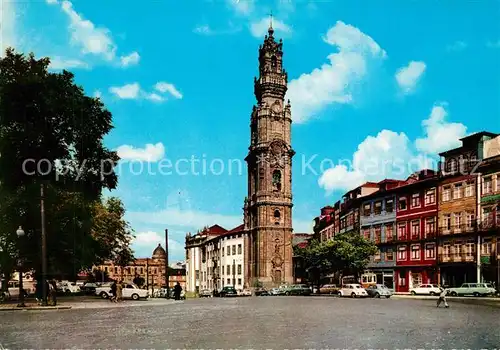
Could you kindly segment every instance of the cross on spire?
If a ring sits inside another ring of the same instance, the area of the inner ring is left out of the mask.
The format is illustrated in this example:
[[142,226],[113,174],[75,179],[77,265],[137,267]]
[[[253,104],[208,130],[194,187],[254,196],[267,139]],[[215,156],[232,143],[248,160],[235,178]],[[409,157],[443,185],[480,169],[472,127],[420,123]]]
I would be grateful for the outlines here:
[[274,28],[272,27],[273,21],[273,15],[271,10],[269,14],[270,18],[270,24],[269,29],[270,29]]

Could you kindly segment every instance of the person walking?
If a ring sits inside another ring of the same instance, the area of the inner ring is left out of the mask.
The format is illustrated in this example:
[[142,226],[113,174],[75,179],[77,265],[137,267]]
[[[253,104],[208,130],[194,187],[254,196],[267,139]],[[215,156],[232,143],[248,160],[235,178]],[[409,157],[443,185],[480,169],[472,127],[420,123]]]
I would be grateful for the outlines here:
[[123,299],[123,282],[120,280],[116,287],[116,302],[121,302]]
[[116,281],[113,281],[110,288],[111,290],[110,302],[116,302],[116,300],[117,286]]
[[442,301],[443,302],[444,302],[445,309],[446,308],[450,307],[449,306],[446,299],[447,291],[446,289],[441,287],[441,292],[438,299],[437,303],[437,307],[439,307]]

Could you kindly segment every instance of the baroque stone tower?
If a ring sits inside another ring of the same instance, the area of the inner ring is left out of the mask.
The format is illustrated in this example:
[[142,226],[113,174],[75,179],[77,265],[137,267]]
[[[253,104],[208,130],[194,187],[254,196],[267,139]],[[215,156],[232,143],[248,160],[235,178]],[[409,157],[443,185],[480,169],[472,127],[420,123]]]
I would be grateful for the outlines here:
[[245,200],[244,213],[244,225],[249,237],[249,269],[250,283],[254,285],[258,280],[266,286],[278,285],[284,282],[293,283],[292,248],[292,158],[295,152],[291,149],[291,108],[289,100],[286,104],[284,100],[287,89],[287,74],[282,65],[282,40],[275,41],[273,28],[271,23],[263,44],[259,48],[259,77],[254,79],[254,91],[257,101],[252,110],[250,127],[251,131],[251,142],[246,160],[248,169],[248,196]]

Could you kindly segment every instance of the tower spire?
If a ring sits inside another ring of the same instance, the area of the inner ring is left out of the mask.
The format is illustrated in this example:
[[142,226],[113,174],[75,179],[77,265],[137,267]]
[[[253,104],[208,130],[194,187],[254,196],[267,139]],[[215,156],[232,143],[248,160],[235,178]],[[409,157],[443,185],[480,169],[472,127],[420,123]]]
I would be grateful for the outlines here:
[[272,10],[269,14],[270,18],[270,22],[268,32],[270,36],[272,36],[274,32],[273,25],[273,17]]

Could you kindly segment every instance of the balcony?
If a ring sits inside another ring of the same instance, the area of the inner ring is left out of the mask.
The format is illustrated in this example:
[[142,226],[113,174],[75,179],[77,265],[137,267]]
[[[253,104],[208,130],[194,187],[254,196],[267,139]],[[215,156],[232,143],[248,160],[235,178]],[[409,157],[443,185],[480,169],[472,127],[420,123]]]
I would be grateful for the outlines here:
[[479,229],[483,231],[487,231],[498,230],[500,229],[500,217],[497,213],[497,218],[488,218],[484,220],[482,220],[479,224]]
[[438,256],[439,262],[444,263],[456,263],[471,262],[475,262],[476,260],[475,254],[476,253],[472,252],[470,253],[448,254],[439,254]]
[[475,223],[470,223],[472,224],[467,224],[455,225],[448,227],[440,227],[439,230],[440,235],[460,234],[465,233],[473,233],[477,231],[477,228]]

